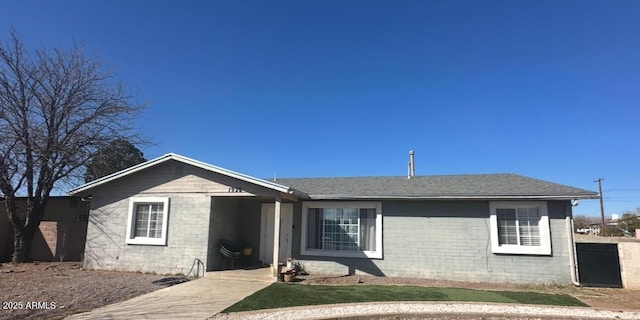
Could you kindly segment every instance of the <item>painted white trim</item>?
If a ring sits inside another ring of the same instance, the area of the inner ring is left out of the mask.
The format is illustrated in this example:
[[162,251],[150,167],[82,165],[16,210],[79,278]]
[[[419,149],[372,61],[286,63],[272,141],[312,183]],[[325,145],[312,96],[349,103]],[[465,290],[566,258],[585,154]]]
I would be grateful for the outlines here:
[[206,163],[173,153],[169,153],[162,156],[120,171],[85,184],[74,189],[69,192],[70,195],[74,195],[117,179],[145,169],[168,161],[173,160],[206,170],[260,186],[277,191],[285,193],[292,194],[293,192],[289,187],[269,181],[257,178]]
[[[272,254],[268,254],[269,249],[273,248],[273,234],[274,230],[273,226],[270,222],[275,219],[275,203],[262,203],[261,208],[260,242],[259,259],[265,263],[268,263],[272,258]],[[281,203],[281,230],[280,228],[281,237],[289,237],[280,242],[280,258],[283,262],[292,255],[293,221],[293,203]],[[267,227],[271,224],[271,228]],[[269,213],[271,209],[273,212]]]
[[[382,259],[383,255],[383,226],[382,203],[375,201],[345,201],[341,202],[335,201],[305,201],[302,206],[301,252],[302,255],[340,257],[365,258]],[[345,251],[331,250],[307,249],[308,208],[354,208],[365,209],[370,208],[376,210],[376,251]]]
[[[129,199],[129,209],[127,223],[126,238],[125,240],[126,244],[143,245],[158,245],[163,246],[167,244],[168,219],[169,211],[169,197],[133,197]],[[163,203],[163,213],[162,238],[134,237],[135,219],[135,206],[138,204],[144,204],[147,203]]]
[[539,195],[482,195],[478,196],[466,195],[457,196],[451,195],[446,195],[404,196],[401,195],[397,196],[375,195],[376,196],[358,195],[316,195],[310,194],[308,198],[315,200],[521,200],[563,200],[586,199],[599,199],[599,196],[583,195],[551,196]]
[[[272,245],[273,245],[272,264],[277,272],[279,272],[279,267],[280,263],[279,261],[280,253],[280,249],[281,241],[280,243],[281,212],[281,200],[279,197],[275,200],[274,215],[274,224],[273,231],[274,237]],[[278,273],[274,274],[277,278]]]
[[[507,254],[542,255],[551,255],[550,229],[549,222],[548,210],[546,201],[492,201],[489,203],[490,215],[490,226],[492,253]],[[538,212],[540,216],[539,226],[540,238],[540,246],[503,245],[499,245],[498,229],[496,209],[531,208],[538,208]]]

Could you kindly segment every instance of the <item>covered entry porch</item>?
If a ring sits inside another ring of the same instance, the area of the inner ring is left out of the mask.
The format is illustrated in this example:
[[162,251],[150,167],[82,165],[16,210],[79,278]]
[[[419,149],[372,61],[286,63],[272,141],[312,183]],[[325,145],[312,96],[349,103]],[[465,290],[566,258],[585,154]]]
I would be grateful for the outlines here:
[[[276,266],[280,263],[285,263],[287,258],[291,256],[292,250],[294,201],[291,197],[227,196],[212,196],[206,269],[208,277],[213,272],[221,272],[221,274],[230,269],[254,270],[260,268],[265,268],[264,273],[274,277],[269,271],[271,265]],[[227,254],[226,250],[232,250],[235,254],[231,257]],[[221,245],[223,241],[231,244],[224,244],[225,249],[221,250]]]

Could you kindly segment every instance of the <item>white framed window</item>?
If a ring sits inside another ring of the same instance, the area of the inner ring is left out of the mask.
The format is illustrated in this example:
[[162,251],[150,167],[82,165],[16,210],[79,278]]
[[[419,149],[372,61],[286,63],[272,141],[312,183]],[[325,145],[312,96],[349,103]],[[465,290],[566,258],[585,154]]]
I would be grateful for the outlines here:
[[303,202],[302,237],[301,254],[306,255],[371,258],[382,258],[382,206],[380,202],[367,202],[363,201],[343,202],[316,201],[318,202]]
[[157,245],[166,245],[167,241],[167,229],[169,202],[169,197],[134,197],[129,199],[129,210],[127,226],[126,241],[127,244]]
[[491,241],[493,253],[514,254],[545,255],[551,255],[551,249],[549,220],[546,201],[492,201],[489,206],[490,212]]

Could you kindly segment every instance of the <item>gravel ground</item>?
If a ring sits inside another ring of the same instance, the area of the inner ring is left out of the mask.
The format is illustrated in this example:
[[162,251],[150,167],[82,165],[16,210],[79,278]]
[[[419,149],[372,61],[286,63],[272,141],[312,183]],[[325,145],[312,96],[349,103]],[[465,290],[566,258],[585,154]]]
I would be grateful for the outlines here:
[[82,270],[80,263],[74,263],[66,262],[60,263],[42,262],[44,263],[0,264],[0,319],[59,319],[71,314],[88,311],[109,304],[124,300],[166,287],[151,282],[164,276],[138,273],[99,271]]
[[209,319],[222,320],[233,320],[240,319],[251,320],[256,319],[266,320],[275,319],[279,320],[296,319],[640,319],[640,312],[617,312],[605,310],[597,310],[589,308],[532,306],[526,305],[492,304],[466,303],[370,303],[365,305],[357,304],[280,309],[257,312],[246,312],[226,314],[219,314]]

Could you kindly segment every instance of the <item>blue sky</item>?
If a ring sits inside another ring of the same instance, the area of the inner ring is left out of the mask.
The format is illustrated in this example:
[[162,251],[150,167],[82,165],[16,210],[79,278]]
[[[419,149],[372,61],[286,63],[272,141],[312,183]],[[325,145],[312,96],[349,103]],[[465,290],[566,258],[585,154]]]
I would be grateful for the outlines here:
[[[603,176],[606,214],[640,208],[640,127],[640,1],[108,1],[0,1],[0,37],[6,38],[12,25],[29,46],[68,47],[74,42],[83,44],[89,54],[96,54],[120,79],[139,93],[138,100],[150,104],[139,120],[140,130],[155,142],[142,148],[148,159],[172,152],[259,177],[357,176],[406,175],[409,149],[416,150],[417,175],[510,172],[597,191],[596,179]],[[583,201],[573,213],[599,215],[598,201]]]

